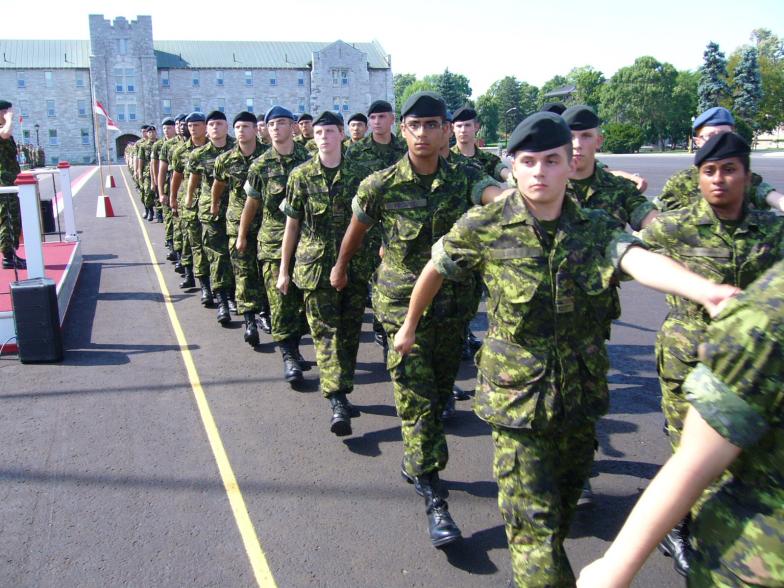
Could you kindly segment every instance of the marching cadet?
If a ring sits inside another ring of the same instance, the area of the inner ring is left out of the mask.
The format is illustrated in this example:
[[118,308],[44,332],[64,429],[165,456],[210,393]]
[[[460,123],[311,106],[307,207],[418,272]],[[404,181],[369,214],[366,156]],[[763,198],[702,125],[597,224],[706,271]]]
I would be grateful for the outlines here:
[[209,282],[209,266],[203,251],[201,241],[201,228],[195,202],[187,202],[187,195],[190,172],[187,165],[190,154],[207,143],[205,116],[199,112],[192,112],[186,118],[187,132],[190,138],[174,150],[171,156],[170,166],[172,170],[170,194],[170,204],[174,215],[179,215],[183,242],[181,261],[184,272],[184,278],[179,287],[185,289],[195,287],[195,277],[199,278],[201,290],[201,304],[211,308],[214,304]]
[[[447,134],[445,103],[441,97],[431,92],[420,92],[412,95],[402,107],[401,131],[408,145],[408,153],[392,166],[372,174],[363,181],[352,204],[353,216],[331,275],[331,284],[341,290],[347,282],[347,268],[353,256],[362,246],[366,232],[377,222],[383,227],[384,250],[373,291],[373,307],[389,337],[393,337],[402,324],[416,277],[429,259],[431,247],[472,204],[480,202],[485,186],[496,184],[492,178],[484,178],[473,166],[451,166],[438,155]],[[474,287],[473,277],[449,284],[434,302],[419,325],[417,346],[406,357],[390,348],[387,357],[387,368],[393,383],[395,403],[400,417],[404,451],[401,473],[424,498],[431,542],[438,548],[459,539],[461,534],[440,494],[438,472],[446,467],[448,459],[447,445],[441,415],[450,397],[460,363],[465,315],[469,311]]]
[[738,289],[717,285],[686,270],[668,258],[645,250],[630,234],[618,229],[618,223],[603,211],[583,209],[565,194],[571,167],[571,131],[560,116],[541,111],[520,122],[507,143],[518,188],[511,194],[487,206],[471,208],[432,249],[432,254],[413,290],[407,314],[394,338],[394,351],[404,356],[415,355],[422,335],[420,325],[426,319],[442,290],[479,270],[489,291],[489,330],[478,357],[479,376],[475,405],[476,414],[491,425],[495,451],[494,473],[499,487],[499,507],[504,517],[516,585],[522,588],[573,585],[574,578],[563,546],[584,480],[590,472],[594,452],[595,422],[609,408],[605,331],[613,278],[624,272],[648,286],[695,299],[711,309]]
[[229,255],[232,266],[236,288],[235,294],[238,312],[243,315],[245,322],[244,340],[251,346],[259,345],[259,337],[255,314],[260,311],[263,286],[260,278],[255,240],[251,241],[251,247],[240,251],[236,248],[239,225],[246,198],[245,185],[250,164],[270,148],[259,140],[256,133],[257,121],[256,116],[249,112],[242,112],[234,117],[233,126],[237,146],[230,151],[222,154],[215,159],[215,177],[212,188],[212,203],[211,214],[216,215],[220,214],[222,195],[228,190],[228,202],[225,213]]
[[455,145],[451,149],[453,153],[459,153],[470,160],[475,161],[485,174],[505,183],[510,174],[509,168],[504,164],[498,156],[483,150],[477,146],[477,136],[480,126],[477,112],[472,108],[465,106],[453,112],[452,121],[452,126],[456,141]]
[[303,372],[311,369],[299,352],[299,342],[305,331],[302,292],[292,283],[285,295],[276,288],[281,269],[281,251],[286,222],[286,217],[280,208],[286,197],[286,186],[289,175],[294,168],[310,158],[302,143],[293,141],[293,128],[297,126],[292,113],[281,106],[272,106],[265,115],[265,122],[270,135],[271,147],[251,164],[244,189],[247,195],[241,215],[237,237],[236,248],[239,253],[255,252],[261,265],[263,284],[270,308],[271,336],[280,349],[283,360],[284,379],[293,386],[298,386],[303,380]]
[[[181,114],[174,118],[174,136],[164,141],[159,150],[158,155],[159,160],[157,176],[159,197],[164,213],[166,234],[170,235],[168,244],[170,251],[167,260],[175,262],[175,271],[180,271],[182,267],[180,263],[180,254],[182,250],[182,238],[179,220],[173,213],[170,204],[170,184],[171,180],[170,161],[170,153],[185,140],[182,133],[185,115]],[[166,135],[165,125],[163,130]]]
[[[292,171],[288,179],[284,211],[287,217],[282,247],[280,270],[276,287],[285,295],[291,280],[302,291],[307,318],[316,351],[316,358],[320,373],[320,390],[330,403],[332,411],[330,431],[339,437],[351,434],[351,417],[360,414],[346,398],[352,392],[359,340],[367,293],[367,284],[373,270],[372,252],[365,248],[346,269],[344,282],[338,290],[330,285],[330,271],[336,261],[341,241],[351,218],[351,201],[360,182],[368,172],[342,156],[343,118],[338,114],[326,110],[312,123],[319,153]],[[296,259],[290,279],[289,267],[296,248]]]
[[[0,249],[3,255],[2,269],[26,269],[26,261],[16,255],[21,232],[21,213],[17,194],[0,194]],[[12,103],[6,100],[0,100],[0,186],[13,186],[16,179],[21,170],[16,156],[17,152],[16,144],[12,134],[14,114],[12,110]]]
[[[661,194],[653,200],[659,210],[666,211],[684,207],[700,200],[702,196],[700,191],[699,184],[698,170],[693,166],[675,174],[666,182]],[[709,139],[717,134],[725,132],[731,132],[735,130],[735,121],[730,111],[722,107],[712,107],[704,112],[694,120],[692,127],[695,134],[693,141],[696,148],[701,148]],[[762,176],[752,173],[751,178],[751,183],[747,191],[747,197],[752,205],[758,208],[784,211],[784,196],[763,180]]]
[[297,142],[304,144],[306,143],[314,137],[313,121],[313,116],[308,113],[301,113],[297,119],[297,125],[299,130],[294,139]]
[[366,136],[368,119],[363,113],[359,112],[352,115],[347,121],[349,132],[349,136],[344,141],[344,146],[348,148],[352,145],[358,142]]
[[151,161],[150,165],[151,183],[158,195],[154,202],[154,206],[156,213],[156,222],[160,223],[164,223],[164,233],[166,246],[171,248],[171,242],[173,238],[170,217],[170,212],[168,205],[164,206],[165,195],[160,192],[160,184],[158,175],[160,166],[160,153],[165,142],[175,137],[175,122],[173,118],[168,117],[163,120],[161,124],[163,136],[154,141],[151,147]]
[[261,143],[266,145],[270,145],[271,141],[268,129],[266,128],[266,124],[263,118],[257,120],[256,126],[256,130],[258,139]]
[[[753,208],[744,196],[751,179],[749,168],[750,147],[743,138],[731,131],[712,136],[695,155],[694,164],[697,170],[701,198],[688,206],[664,213],[640,233],[640,237],[650,248],[676,260],[694,272],[710,279],[745,288],[784,256],[784,218],[777,217],[774,213]],[[698,362],[698,347],[711,320],[700,306],[677,296],[667,296],[668,314],[657,336],[656,345],[657,368],[662,392],[662,407],[672,448],[677,449],[683,424],[689,405],[684,392],[684,380]],[[690,519],[686,517],[666,536],[660,547],[661,552],[672,557],[676,571],[687,576],[691,551],[688,540]]]
[[[229,136],[227,119],[223,112],[216,110],[209,113],[206,118],[206,123],[208,142],[203,146],[193,151],[188,158],[187,168],[190,173],[187,190],[186,208],[195,202],[202,231],[201,237],[203,250],[209,267],[208,274],[204,277],[218,302],[217,322],[224,326],[231,321],[230,299],[235,312],[234,299],[234,278],[229,255],[225,216],[228,197],[224,188],[218,195],[213,194],[215,161],[218,156],[232,150],[235,144],[235,139]],[[217,200],[217,207],[213,204]]]
[[[693,524],[697,552],[689,576],[689,586],[784,586],[784,440],[782,383],[784,374],[784,265],[781,260],[728,305],[709,325],[699,349],[699,363],[683,384],[689,403],[679,448],[648,486],[604,557],[583,569],[577,584],[579,588],[627,588],[656,544],[677,521],[683,518],[700,496],[704,501]],[[721,475],[718,487],[705,491]]]
[[150,190],[150,175],[149,177],[150,151],[151,144],[150,137],[150,125],[145,124],[141,128],[142,139],[136,143],[135,152],[135,171],[134,175],[140,195],[140,199],[144,210],[144,214],[143,218],[146,220],[154,220],[154,212],[151,211],[150,202],[154,197]]

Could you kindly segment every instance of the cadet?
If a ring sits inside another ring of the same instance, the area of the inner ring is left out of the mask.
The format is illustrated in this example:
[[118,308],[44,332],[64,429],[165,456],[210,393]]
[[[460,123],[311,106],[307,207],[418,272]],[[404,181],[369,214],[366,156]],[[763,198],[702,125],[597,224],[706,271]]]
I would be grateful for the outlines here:
[[236,249],[241,253],[256,251],[261,267],[263,283],[270,308],[271,336],[280,349],[284,366],[284,379],[294,387],[303,381],[303,370],[308,370],[309,366],[299,352],[299,342],[306,329],[303,317],[304,310],[301,291],[292,284],[285,295],[276,289],[280,271],[281,247],[287,218],[280,208],[286,197],[286,186],[291,170],[308,159],[310,155],[301,143],[293,141],[294,115],[282,106],[274,106],[265,113],[265,121],[271,137],[271,147],[250,165],[245,186],[247,196],[242,213],[237,238]]
[[[699,187],[698,171],[694,166],[675,174],[666,183],[661,194],[653,200],[659,210],[666,211],[684,207],[700,200],[702,196]],[[692,127],[695,134],[693,142],[697,149],[701,148],[712,136],[724,132],[730,132],[735,130],[735,121],[730,111],[722,107],[712,107],[704,112],[694,120]],[[774,190],[772,186],[763,181],[762,176],[752,173],[750,186],[747,191],[747,197],[752,205],[758,208],[765,209],[771,208],[784,211],[784,195]]]
[[506,181],[510,174],[508,167],[503,163],[499,157],[478,147],[476,137],[480,127],[477,112],[472,108],[465,106],[452,113],[452,126],[457,143],[451,149],[453,153],[459,153],[476,163],[486,175],[493,177],[500,181]]
[[[26,269],[26,261],[15,254],[18,248],[21,229],[21,212],[17,194],[0,194],[0,249],[3,255],[2,269]],[[13,186],[16,179],[21,170],[16,157],[17,149],[12,133],[14,113],[11,109],[13,104],[6,100],[0,100],[0,145],[0,186]]]
[[[482,178],[478,170],[471,166],[455,167],[438,155],[447,134],[445,103],[439,95],[427,91],[412,94],[403,106],[401,129],[408,146],[408,154],[392,166],[371,175],[362,182],[353,203],[353,217],[331,275],[331,284],[340,290],[345,284],[347,267],[369,228],[377,222],[382,226],[385,252],[378,270],[373,292],[373,309],[392,338],[402,324],[416,277],[430,257],[430,248],[472,204],[480,202],[483,188],[496,182],[490,178]],[[425,500],[430,535],[433,546],[440,547],[461,538],[460,530],[449,515],[447,503],[439,495],[439,471],[446,467],[448,459],[447,443],[440,416],[450,397],[460,363],[465,316],[470,310],[474,281],[470,279],[452,284],[442,292],[427,313],[418,330],[419,342],[414,352],[405,357],[390,348],[387,357],[387,368],[393,383],[395,402],[401,421],[404,452],[401,474]]]
[[393,342],[397,353],[416,353],[421,336],[418,324],[427,319],[427,309],[440,290],[479,269],[489,292],[489,330],[478,359],[479,372],[475,408],[477,415],[491,425],[495,451],[494,473],[499,487],[499,506],[505,521],[516,586],[528,588],[573,585],[574,579],[563,546],[582,486],[589,473],[594,453],[595,421],[608,410],[607,357],[604,336],[613,278],[623,271],[651,287],[694,297],[710,308],[738,290],[717,285],[687,271],[668,258],[647,251],[603,211],[582,209],[565,194],[570,168],[572,132],[561,117],[541,111],[525,119],[513,132],[508,143],[518,190],[493,204],[469,210],[433,248],[431,257],[414,287],[407,315]]
[[297,142],[304,144],[306,143],[314,137],[313,122],[313,116],[308,113],[301,113],[297,119],[297,125],[300,132],[294,139]]
[[[166,235],[169,236],[168,245],[170,252],[167,256],[167,260],[175,262],[175,271],[179,271],[182,267],[180,263],[180,254],[182,250],[182,237],[179,224],[179,219],[173,215],[170,203],[170,189],[171,173],[169,168],[171,152],[184,141],[182,134],[185,115],[181,114],[174,118],[174,128],[175,135],[165,140],[159,149],[158,156],[159,161],[157,174],[159,198],[162,205],[164,214]],[[166,136],[166,125],[162,125],[163,129]]]
[[[699,351],[699,363],[684,383],[689,406],[679,448],[653,479],[603,558],[584,568],[577,583],[580,588],[610,588],[629,585],[658,540],[687,512],[701,495],[705,500],[694,521],[694,539],[698,551],[689,576],[689,586],[784,586],[784,440],[782,383],[784,376],[784,262],[780,261],[728,305],[708,328]],[[703,492],[723,473],[719,487]]]
[[266,124],[263,118],[257,120],[256,129],[258,139],[261,143],[266,145],[270,145],[271,141],[268,129],[266,128]]
[[[688,206],[663,214],[639,235],[652,249],[675,259],[691,270],[707,278],[745,288],[784,256],[784,220],[773,213],[752,208],[745,198],[745,191],[750,181],[749,162],[750,147],[740,136],[732,132],[724,132],[709,139],[696,154],[694,161],[698,174],[701,199]],[[688,405],[683,389],[683,383],[689,373],[698,363],[697,350],[711,319],[697,304],[670,295],[667,299],[669,311],[656,339],[657,368],[662,392],[662,407],[672,448],[677,448]],[[689,521],[687,517],[668,535],[659,549],[672,557],[676,570],[684,576],[688,574],[690,550],[688,543]]]
[[234,300],[234,278],[229,256],[225,214],[228,200],[224,184],[219,194],[214,194],[214,170],[216,158],[223,153],[231,151],[236,141],[228,135],[228,126],[226,117],[223,112],[217,110],[209,113],[206,118],[208,143],[189,154],[187,168],[190,173],[187,191],[186,208],[195,200],[202,231],[202,247],[209,266],[209,274],[204,277],[218,302],[217,322],[224,326],[231,321],[230,299],[236,313],[236,308]]
[[151,168],[152,150],[152,145],[157,139],[157,132],[154,125],[146,125],[144,132],[144,139],[137,144],[137,151],[136,167],[139,178],[140,186],[140,191],[142,203],[145,208],[145,219],[151,222],[155,222],[155,187],[152,182],[152,172]]
[[349,137],[344,140],[344,146],[349,147],[364,138],[367,131],[368,118],[362,113],[354,113],[348,120]]
[[[313,123],[318,154],[292,171],[288,179],[284,212],[287,217],[282,247],[280,270],[276,287],[285,295],[291,280],[303,293],[305,309],[320,372],[320,388],[323,396],[329,400],[332,410],[330,429],[337,437],[351,434],[351,417],[360,415],[347,399],[352,389],[368,283],[373,270],[372,252],[364,250],[347,269],[348,279],[337,290],[330,285],[330,271],[336,260],[341,241],[351,218],[351,200],[367,172],[342,157],[343,118],[338,114],[326,110]],[[289,267],[296,247],[296,261],[290,278]]]
[[255,314],[261,310],[263,285],[260,278],[255,243],[249,248],[239,251],[236,247],[239,225],[246,198],[245,185],[250,164],[270,148],[262,143],[256,135],[257,121],[256,116],[249,112],[242,112],[234,117],[233,126],[237,143],[235,148],[228,152],[220,155],[215,161],[215,178],[212,188],[212,214],[219,214],[221,203],[221,195],[228,189],[228,202],[225,214],[228,239],[228,248],[236,286],[236,299],[238,312],[242,314],[245,320],[244,340],[251,346],[259,345],[259,338]]
[[164,233],[166,246],[171,248],[171,242],[173,238],[172,232],[170,211],[168,207],[168,203],[164,204],[166,197],[160,190],[159,174],[161,151],[165,142],[175,137],[175,122],[173,118],[167,117],[161,122],[163,136],[155,141],[152,145],[151,152],[151,183],[158,195],[158,197],[155,202],[156,216],[156,221],[160,223],[164,223]]
[[214,303],[209,281],[209,266],[203,251],[201,241],[201,227],[195,202],[186,203],[190,172],[187,168],[189,154],[207,143],[205,116],[199,112],[192,112],[185,119],[190,138],[173,152],[170,163],[172,174],[170,193],[170,202],[173,213],[179,215],[183,242],[183,249],[181,261],[184,271],[184,279],[180,284],[180,288],[193,288],[195,284],[195,276],[199,278],[201,289],[201,302],[204,306],[212,307]]

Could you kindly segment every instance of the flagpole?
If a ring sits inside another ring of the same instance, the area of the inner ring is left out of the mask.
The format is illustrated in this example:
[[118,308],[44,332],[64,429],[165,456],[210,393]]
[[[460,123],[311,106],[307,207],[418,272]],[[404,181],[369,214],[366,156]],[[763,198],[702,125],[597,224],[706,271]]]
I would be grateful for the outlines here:
[[110,170],[111,165],[110,148],[110,138],[108,120],[106,122],[106,150],[107,166],[109,166],[109,171],[111,174],[111,168]]
[[100,190],[99,195],[104,196],[104,180],[100,150],[100,135],[96,111],[97,107],[94,84],[91,84],[92,108],[94,135],[96,146],[96,152],[98,164],[100,180]]

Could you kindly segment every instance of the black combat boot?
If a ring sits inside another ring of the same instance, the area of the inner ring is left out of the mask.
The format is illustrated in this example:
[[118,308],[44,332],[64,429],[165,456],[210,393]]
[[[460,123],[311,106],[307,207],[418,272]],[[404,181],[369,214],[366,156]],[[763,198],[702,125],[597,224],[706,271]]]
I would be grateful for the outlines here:
[[160,224],[164,223],[164,219],[162,209],[158,209],[156,212],[155,218],[156,222]]
[[352,434],[351,423],[351,418],[347,404],[346,394],[339,392],[332,395],[328,398],[330,402],[332,410],[332,415],[330,427],[331,432],[338,436],[346,436]]
[[445,406],[440,415],[440,420],[443,422],[452,419],[456,415],[455,400],[454,396],[451,393],[448,398]]
[[150,222],[154,222],[155,220],[155,210],[153,206],[149,207],[149,212],[148,221]]
[[690,560],[693,554],[691,546],[689,542],[689,529],[691,518],[689,514],[671,530],[659,544],[658,548],[664,555],[673,559],[673,566],[676,572],[684,577],[688,576],[690,568]]
[[3,260],[2,265],[3,269],[27,269],[26,260],[17,256],[14,250],[10,250],[3,253]]
[[184,289],[195,288],[195,281],[192,266],[183,266],[183,281],[179,283],[180,288]]
[[433,546],[439,548],[451,543],[461,538],[461,532],[448,511],[448,504],[439,494],[438,488],[439,484],[438,479],[433,477],[433,473],[428,473],[418,477],[419,482],[425,501],[430,536]]
[[213,292],[211,288],[209,277],[200,277],[199,280],[201,291],[200,303],[206,308],[214,308]]
[[296,360],[293,352],[293,348],[295,344],[295,338],[289,338],[278,343],[282,355],[284,367],[283,373],[285,381],[293,386],[302,382],[304,378],[300,365]]
[[235,316],[239,314],[234,293],[232,290],[231,292],[227,293],[227,297],[229,309],[231,313]]
[[456,401],[462,401],[469,400],[471,397],[470,393],[462,389],[456,385],[454,385],[452,391],[452,398]]
[[254,311],[248,311],[243,314],[245,321],[245,327],[244,338],[245,342],[254,347],[259,344],[259,335]]
[[258,316],[258,324],[261,329],[267,334],[271,334],[272,330],[270,316],[269,311],[262,308]]
[[[422,482],[423,476],[411,476],[406,470],[402,462],[401,465],[401,476],[406,482],[413,485],[416,492],[419,496],[425,496],[422,486]],[[429,483],[434,486],[440,497],[445,497],[445,493],[442,492],[438,471],[429,472]]]
[[170,240],[167,244],[167,248],[169,249],[169,253],[167,255],[166,259],[171,262],[177,262],[178,260],[178,253],[173,249],[174,248]]
[[300,337],[292,338],[293,342],[293,354],[296,360],[299,364],[300,368],[303,372],[312,370],[310,364],[301,354],[299,347]]
[[228,297],[226,291],[221,289],[215,291],[215,293],[218,303],[217,321],[222,325],[228,325],[231,321],[231,316],[228,303]]
[[379,320],[374,316],[373,323],[374,341],[385,350],[387,349],[388,343],[387,337],[383,326]]
[[177,273],[182,274],[184,273],[184,266],[183,266],[181,261],[182,257],[180,253],[178,252],[176,253],[177,257],[174,267],[174,271]]

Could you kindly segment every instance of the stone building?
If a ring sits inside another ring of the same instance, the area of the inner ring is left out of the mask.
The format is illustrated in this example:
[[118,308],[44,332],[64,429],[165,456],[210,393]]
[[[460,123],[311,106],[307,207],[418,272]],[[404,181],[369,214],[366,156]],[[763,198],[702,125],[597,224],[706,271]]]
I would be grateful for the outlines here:
[[[271,106],[279,103],[296,113],[335,110],[347,115],[365,110],[374,99],[395,100],[390,58],[378,43],[329,42],[154,41],[151,16],[139,16],[132,21],[119,17],[110,22],[101,15],[89,15],[90,40],[81,41],[0,40],[0,97],[11,101],[24,122],[14,128],[18,142],[39,144],[46,149],[48,164],[64,159],[73,163],[89,163],[95,160],[95,133],[91,103],[91,90],[121,130],[109,132],[108,151],[113,161],[128,142],[138,139],[141,123],[159,124],[163,117],[189,112],[223,110],[229,118],[243,109],[262,114]],[[107,135],[103,119],[98,117],[99,140],[103,157],[107,152]]]

